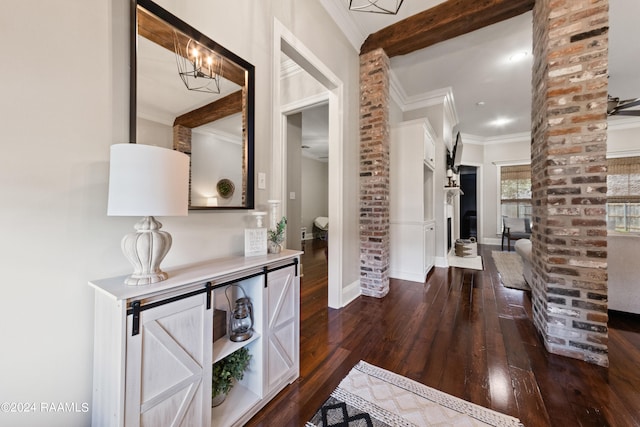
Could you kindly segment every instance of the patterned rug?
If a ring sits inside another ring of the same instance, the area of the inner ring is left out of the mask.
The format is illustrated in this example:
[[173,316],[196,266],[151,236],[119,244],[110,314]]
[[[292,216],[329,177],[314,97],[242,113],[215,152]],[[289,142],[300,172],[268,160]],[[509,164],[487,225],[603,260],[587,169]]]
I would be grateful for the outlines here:
[[308,423],[305,427],[324,427],[339,426],[344,427],[367,426],[373,427],[404,426],[523,426],[518,419],[497,412],[471,403],[431,388],[391,372],[360,361],[350,372]]
[[495,263],[501,279],[502,284],[506,287],[524,290],[530,290],[529,286],[524,279],[523,270],[522,259],[517,253],[513,252],[492,251],[492,257]]

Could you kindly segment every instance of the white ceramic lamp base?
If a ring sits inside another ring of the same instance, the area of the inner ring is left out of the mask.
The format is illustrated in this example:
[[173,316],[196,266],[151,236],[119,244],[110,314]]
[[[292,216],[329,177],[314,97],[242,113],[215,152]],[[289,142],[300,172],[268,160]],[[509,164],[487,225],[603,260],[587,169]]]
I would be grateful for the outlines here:
[[167,279],[168,275],[160,269],[160,264],[168,252],[172,243],[172,239],[170,234],[160,230],[163,225],[152,216],[146,216],[135,225],[136,232],[130,233],[124,236],[121,243],[122,249],[125,256],[134,267],[134,273],[125,279],[125,284],[130,285],[145,285],[159,282]]

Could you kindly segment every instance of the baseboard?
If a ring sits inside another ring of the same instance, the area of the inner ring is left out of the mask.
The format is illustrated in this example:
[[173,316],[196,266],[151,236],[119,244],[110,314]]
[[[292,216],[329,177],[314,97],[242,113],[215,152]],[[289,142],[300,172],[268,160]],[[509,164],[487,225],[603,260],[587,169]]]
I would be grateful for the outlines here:
[[448,258],[446,257],[436,257],[435,262],[435,267],[449,268]]
[[357,298],[357,297],[361,295],[360,281],[359,279],[343,288],[342,294],[342,298],[343,302],[342,306],[345,307]]
[[415,282],[424,283],[426,280],[426,276],[415,273],[406,272],[394,270],[389,270],[389,277],[401,280],[411,281]]
[[501,244],[501,240],[498,239],[500,238],[483,238],[481,244],[485,245],[500,246]]

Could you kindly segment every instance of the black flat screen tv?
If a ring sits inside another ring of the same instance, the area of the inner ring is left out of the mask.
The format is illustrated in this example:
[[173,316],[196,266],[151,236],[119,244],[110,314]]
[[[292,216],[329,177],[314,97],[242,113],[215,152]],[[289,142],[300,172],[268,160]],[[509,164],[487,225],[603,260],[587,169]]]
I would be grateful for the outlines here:
[[463,144],[460,132],[458,132],[456,136],[456,140],[453,147],[452,156],[453,161],[452,168],[456,174],[458,169],[461,164],[462,160]]

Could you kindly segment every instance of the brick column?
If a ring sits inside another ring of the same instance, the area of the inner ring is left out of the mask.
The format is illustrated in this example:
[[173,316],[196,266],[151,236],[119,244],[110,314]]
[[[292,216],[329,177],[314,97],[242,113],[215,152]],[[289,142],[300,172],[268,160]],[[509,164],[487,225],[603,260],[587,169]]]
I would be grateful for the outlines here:
[[173,149],[185,153],[190,154],[192,150],[192,129],[181,125],[173,125]]
[[389,116],[389,58],[381,48],[360,56],[360,279],[362,294],[380,298],[385,296],[389,290]]
[[[191,158],[192,146],[192,129],[181,125],[173,125],[173,149],[177,151],[182,152],[186,154]],[[189,169],[189,189],[188,193],[189,195],[188,202],[191,206],[191,193],[192,175],[191,166]]]
[[534,322],[549,351],[608,367],[606,186],[606,171],[608,40],[608,0],[537,0],[533,12],[534,55],[532,120],[533,254],[533,278],[532,291]]

